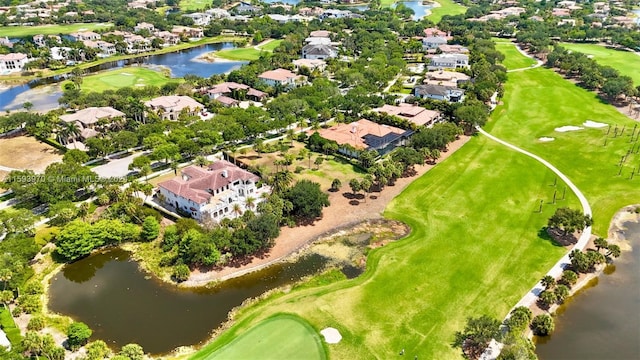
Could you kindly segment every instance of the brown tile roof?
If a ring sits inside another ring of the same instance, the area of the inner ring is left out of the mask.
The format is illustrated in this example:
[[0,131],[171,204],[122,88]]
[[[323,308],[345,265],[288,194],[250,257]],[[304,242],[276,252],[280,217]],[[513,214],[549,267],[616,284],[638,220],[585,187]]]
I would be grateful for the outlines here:
[[339,124],[327,129],[323,129],[319,131],[319,135],[326,139],[335,141],[340,145],[349,145],[357,149],[366,149],[369,147],[365,142],[365,137],[368,135],[372,135],[381,138],[393,133],[399,135],[405,133],[405,130],[386,125],[381,125],[365,119],[360,119],[359,121],[348,124]]
[[419,126],[425,125],[431,123],[441,115],[438,111],[428,110],[418,106],[414,106],[410,104],[403,103],[398,106],[388,105],[386,104],[379,108],[373,109],[372,111],[383,113],[401,118],[411,122]]
[[296,74],[288,70],[279,68],[279,69],[264,72],[258,76],[260,79],[264,79],[278,81],[285,81],[291,78],[296,78],[297,76]]
[[250,88],[250,87],[246,85],[233,82],[223,82],[225,83],[218,84],[214,86],[209,90],[207,92],[211,94],[223,94],[230,93],[234,90],[239,90],[237,89],[245,90]]
[[199,204],[203,204],[209,201],[213,197],[212,193],[221,188],[238,180],[246,181],[251,180],[255,182],[259,180],[257,176],[230,163],[224,160],[219,160],[210,165],[206,169],[193,166],[188,166],[181,171],[182,176],[178,176],[172,179],[159,183],[158,186],[163,188],[170,192]]
[[91,107],[84,109],[80,110],[72,114],[61,115],[60,119],[66,122],[73,122],[78,121],[85,125],[93,124],[103,119],[110,119],[118,117],[123,117],[126,115],[124,113],[115,109],[111,107]]
[[223,105],[230,106],[235,105],[239,103],[238,101],[232,98],[225,96],[219,96],[219,97],[215,99],[217,101],[223,104]]

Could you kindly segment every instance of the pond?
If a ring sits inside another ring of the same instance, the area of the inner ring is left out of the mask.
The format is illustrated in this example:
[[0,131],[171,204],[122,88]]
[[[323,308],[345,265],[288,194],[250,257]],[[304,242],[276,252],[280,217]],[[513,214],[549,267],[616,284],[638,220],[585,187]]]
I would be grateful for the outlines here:
[[[414,11],[413,20],[417,21],[430,14],[430,10],[434,5],[424,5],[422,0],[417,1],[413,0],[411,1],[402,1],[403,4]],[[394,8],[398,5],[398,1],[391,6]]]
[[[202,77],[209,77],[215,74],[223,74],[238,68],[247,62],[239,61],[208,62],[198,60],[198,56],[214,51],[235,48],[232,42],[209,44],[180,51],[125,60],[113,61],[87,68],[85,73],[90,73],[124,67],[134,64],[141,64],[156,69],[167,68],[171,71],[171,76],[177,78],[190,74]],[[0,88],[0,110],[13,110],[21,108],[26,100],[34,104],[33,110],[49,110],[58,107],[57,99],[61,96],[61,90],[59,86],[53,85],[64,80],[66,76],[62,75],[53,77],[35,80],[27,84],[4,89]],[[52,86],[42,88],[43,84]]]
[[565,359],[602,359],[615,360],[640,359],[640,295],[640,223],[626,222],[624,236],[631,244],[633,251],[623,251],[621,257],[615,260],[614,264],[600,276],[594,286],[581,291],[559,310],[555,320],[556,326],[555,332],[548,338],[537,338],[536,352],[540,360]]
[[[210,332],[225,322],[229,311],[249,298],[258,296],[268,290],[295,282],[306,276],[314,274],[324,269],[329,259],[316,254],[305,255],[290,263],[280,263],[247,275],[225,281],[212,288],[180,288],[163,282],[139,270],[138,264],[130,258],[130,253],[120,249],[113,249],[67,265],[51,280],[49,288],[49,309],[86,323],[94,332],[93,339],[102,339],[115,349],[129,343],[138,343],[150,354],[166,353],[179,346],[198,344],[208,339]],[[346,271],[349,278],[359,275],[362,270],[356,272],[349,267]]]

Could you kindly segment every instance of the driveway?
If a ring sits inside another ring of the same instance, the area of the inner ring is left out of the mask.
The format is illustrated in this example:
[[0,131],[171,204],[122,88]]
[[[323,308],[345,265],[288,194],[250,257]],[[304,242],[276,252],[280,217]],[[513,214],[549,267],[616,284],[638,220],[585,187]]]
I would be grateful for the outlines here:
[[123,158],[110,160],[107,164],[97,166],[92,169],[100,178],[123,177],[127,175],[131,170],[128,169],[129,164],[131,164],[134,158],[144,154],[148,154],[150,152],[137,152],[133,154]]

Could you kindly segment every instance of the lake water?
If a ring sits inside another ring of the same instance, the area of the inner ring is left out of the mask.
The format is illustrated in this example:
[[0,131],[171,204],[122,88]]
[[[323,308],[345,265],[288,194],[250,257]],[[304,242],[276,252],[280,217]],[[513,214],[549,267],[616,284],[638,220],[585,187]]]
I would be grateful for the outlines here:
[[[317,254],[304,256],[291,263],[281,263],[244,276],[226,281],[214,288],[193,288],[183,289],[163,282],[140,271],[136,262],[130,260],[129,253],[120,249],[113,249],[67,265],[51,280],[49,290],[49,309],[86,323],[94,332],[93,339],[102,339],[115,349],[132,342],[142,345],[146,352],[154,354],[166,353],[179,346],[198,344],[208,339],[210,332],[226,321],[228,312],[248,298],[255,297],[270,289],[295,282],[324,268],[329,260]],[[361,270],[353,275],[353,269],[347,268],[348,277],[358,276]]]
[[[421,19],[429,14],[429,9],[433,8],[433,6],[431,5],[424,5],[422,1],[402,1],[403,4],[414,11],[414,14],[413,19],[417,21]],[[397,6],[398,3],[395,3],[391,6],[393,7]]]
[[[114,61],[91,67],[84,71],[90,73],[129,66],[133,64],[141,64],[154,68],[168,68],[171,72],[171,76],[176,78],[183,77],[188,74],[192,74],[203,77],[209,77],[215,74],[226,73],[238,68],[247,62],[240,61],[218,62],[211,63],[197,60],[198,56],[214,51],[234,48],[233,43],[225,43],[209,44],[176,52],[149,56],[133,59]],[[34,104],[33,110],[49,110],[58,107],[57,99],[62,95],[59,87],[53,86],[49,88],[41,89],[41,85],[54,84],[65,79],[64,75],[50,78],[35,80],[27,84],[8,88],[0,91],[0,110],[12,110],[22,108],[24,101],[29,101]]]
[[592,360],[623,360],[640,359],[640,223],[628,222],[624,233],[625,237],[631,244],[634,250],[623,252],[620,258],[614,260],[615,272],[607,271],[598,278],[596,285],[579,292],[568,304],[560,309],[556,318],[556,329],[550,338],[537,339],[536,352],[540,360],[571,359]]

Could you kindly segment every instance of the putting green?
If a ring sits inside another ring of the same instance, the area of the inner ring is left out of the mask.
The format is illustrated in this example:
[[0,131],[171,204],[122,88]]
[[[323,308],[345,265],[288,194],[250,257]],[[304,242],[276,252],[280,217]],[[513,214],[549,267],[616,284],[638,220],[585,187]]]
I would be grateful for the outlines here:
[[142,87],[150,85],[157,86],[161,86],[169,82],[180,82],[182,79],[169,78],[160,72],[146,68],[138,67],[126,67],[124,68],[98,73],[84,77],[81,87],[83,91],[89,91],[102,92],[106,90],[116,90],[123,87]]
[[39,34],[49,35],[68,34],[79,31],[100,30],[109,28],[114,25],[110,23],[74,23],[76,24],[58,25],[26,26],[12,26],[0,27],[0,37],[7,37],[11,38],[31,36]]
[[608,48],[600,45],[593,44],[561,43],[560,45],[569,50],[583,53],[587,55],[592,55],[594,60],[598,62],[601,65],[608,65],[618,70],[623,75],[629,76],[633,79],[635,86],[640,85],[640,56],[632,52]]
[[250,330],[244,333],[225,346],[208,355],[202,355],[196,359],[227,359],[231,360],[244,359],[261,359],[268,360],[297,359],[322,360],[327,358],[320,336],[306,321],[294,315],[284,314],[278,314],[261,322]]
[[441,5],[441,6],[430,9],[430,14],[425,18],[427,18],[435,23],[437,23],[441,20],[443,16],[448,15],[457,15],[465,13],[467,9],[466,7],[454,2],[451,0],[433,0]]

